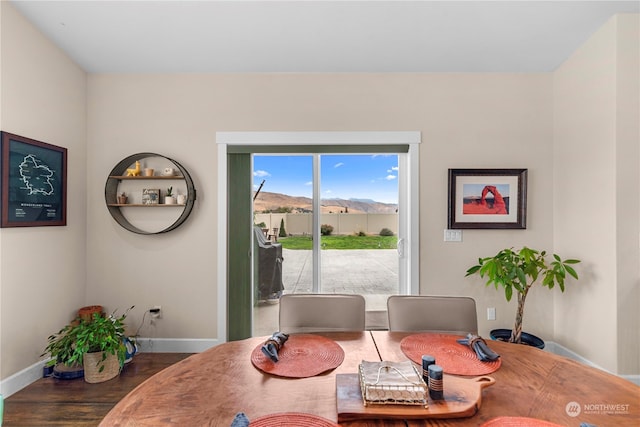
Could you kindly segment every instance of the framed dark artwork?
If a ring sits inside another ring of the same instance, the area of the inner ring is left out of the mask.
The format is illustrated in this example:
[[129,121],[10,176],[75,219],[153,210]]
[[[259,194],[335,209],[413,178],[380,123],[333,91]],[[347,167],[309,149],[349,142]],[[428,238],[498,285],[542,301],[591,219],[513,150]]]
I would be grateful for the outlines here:
[[526,213],[527,169],[449,169],[448,187],[449,191],[448,216],[448,229],[526,229]]
[[0,166],[0,188],[1,192],[0,203],[1,218],[0,223],[1,227],[65,226],[66,226],[67,170],[67,149],[6,132],[1,132]]

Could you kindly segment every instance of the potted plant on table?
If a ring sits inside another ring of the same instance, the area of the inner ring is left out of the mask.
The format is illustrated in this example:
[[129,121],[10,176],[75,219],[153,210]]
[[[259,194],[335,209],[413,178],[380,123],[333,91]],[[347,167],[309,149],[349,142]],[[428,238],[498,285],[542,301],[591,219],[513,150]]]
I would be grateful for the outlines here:
[[[529,343],[522,337],[537,339],[539,348],[544,348],[544,342],[538,338],[522,332],[524,309],[527,296],[533,285],[541,278],[541,285],[551,289],[557,284],[563,293],[567,274],[577,280],[578,276],[572,265],[577,264],[581,260],[573,259],[562,260],[558,255],[553,254],[553,261],[546,263],[547,252],[524,247],[517,251],[512,248],[503,249],[494,256],[479,259],[478,263],[467,270],[465,277],[476,274],[483,278],[487,277],[486,286],[493,284],[497,290],[500,285],[504,288],[506,300],[510,301],[515,291],[518,302],[514,327],[507,335],[510,335],[508,341],[514,343]],[[498,334],[499,329],[492,332],[492,337]]]
[[84,377],[86,382],[93,383],[106,381],[117,376],[125,361],[126,356],[124,320],[133,306],[120,316],[116,317],[115,311],[109,316],[105,316],[100,313],[94,313],[92,319],[88,320],[79,317],[56,333],[48,338],[48,344],[43,355],[48,354],[58,363],[63,363],[68,366],[82,364],[84,368]]

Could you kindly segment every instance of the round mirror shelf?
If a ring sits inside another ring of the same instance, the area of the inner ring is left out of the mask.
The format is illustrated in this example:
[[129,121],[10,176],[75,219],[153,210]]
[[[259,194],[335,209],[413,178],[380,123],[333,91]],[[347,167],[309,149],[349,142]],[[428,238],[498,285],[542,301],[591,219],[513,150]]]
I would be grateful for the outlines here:
[[[164,233],[173,230],[182,224],[189,216],[193,209],[196,198],[196,193],[191,176],[185,168],[177,161],[162,155],[154,153],[136,153],[122,160],[113,168],[107,179],[105,187],[105,201],[110,214],[118,224],[127,230],[139,234],[148,235]],[[164,225],[158,230],[148,231],[131,222],[130,215],[126,215],[123,210],[139,208],[158,208],[183,209],[177,219],[165,227]],[[156,188],[150,190],[146,187],[168,186],[173,189],[172,181],[182,183],[186,190],[186,200],[182,203],[163,203],[161,190]],[[150,176],[145,176],[144,168],[140,166],[136,169],[136,162],[141,165],[143,161],[154,161],[159,167],[152,172]],[[126,200],[122,200],[119,196],[123,193],[124,183],[129,190]],[[150,200],[142,200],[148,195],[152,196]],[[158,175],[155,170],[167,172]],[[132,190],[136,193],[134,198],[133,196]]]

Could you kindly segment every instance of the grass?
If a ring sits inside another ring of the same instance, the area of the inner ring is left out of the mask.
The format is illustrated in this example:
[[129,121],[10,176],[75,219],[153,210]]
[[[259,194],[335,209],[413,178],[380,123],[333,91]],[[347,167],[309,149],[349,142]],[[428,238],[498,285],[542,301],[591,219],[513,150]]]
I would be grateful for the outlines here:
[[[322,249],[395,249],[397,246],[397,236],[390,236],[368,235],[364,236],[346,235],[331,235],[329,236],[321,236],[321,243]],[[312,238],[309,236],[291,236],[289,237],[282,237],[278,238],[278,243],[281,243],[283,248],[297,250],[312,250]]]

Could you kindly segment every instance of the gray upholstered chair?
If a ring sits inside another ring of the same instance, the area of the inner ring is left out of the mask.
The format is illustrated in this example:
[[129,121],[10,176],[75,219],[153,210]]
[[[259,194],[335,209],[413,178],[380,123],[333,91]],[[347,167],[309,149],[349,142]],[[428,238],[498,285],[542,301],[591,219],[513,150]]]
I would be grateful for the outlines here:
[[461,335],[469,333],[477,334],[477,316],[475,299],[468,297],[446,296],[413,296],[395,295],[389,297],[387,301],[388,318],[390,331],[420,331],[446,333]]
[[333,331],[363,331],[365,327],[365,300],[362,295],[346,294],[285,294],[280,298],[279,309],[279,331],[286,333],[326,332]]

